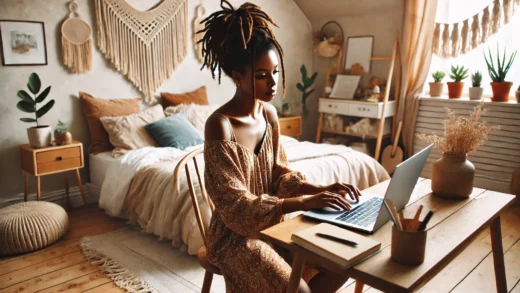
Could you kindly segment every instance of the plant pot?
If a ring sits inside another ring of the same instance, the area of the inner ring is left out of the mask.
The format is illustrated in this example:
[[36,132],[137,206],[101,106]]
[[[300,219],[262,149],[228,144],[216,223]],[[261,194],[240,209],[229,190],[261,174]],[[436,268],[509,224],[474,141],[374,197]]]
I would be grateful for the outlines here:
[[34,148],[41,148],[46,147],[50,145],[51,137],[51,127],[47,125],[42,126],[32,127],[27,129],[27,133],[30,145]]
[[512,82],[491,82],[492,92],[493,90],[493,97],[490,99],[494,102],[506,102],[509,100],[509,96],[510,90],[512,86]]
[[482,96],[483,92],[483,88],[481,87],[470,87],[469,90],[469,96],[470,100],[480,100]]
[[59,132],[55,132],[54,135],[56,143],[56,145],[68,145],[72,143],[72,136],[70,132],[68,131],[66,132],[61,133]]
[[431,82],[429,83],[430,89],[430,96],[433,97],[439,97],[442,95],[443,89],[444,84],[443,83]]
[[434,195],[445,198],[452,199],[467,199],[472,192],[474,179],[475,167],[467,158],[466,154],[443,153],[443,156],[432,165],[432,190]]
[[456,98],[460,98],[462,95],[464,84],[464,82],[447,82],[448,88],[448,95],[450,99]]
[[515,93],[516,99],[518,104],[519,102],[520,104],[520,90],[517,90]]

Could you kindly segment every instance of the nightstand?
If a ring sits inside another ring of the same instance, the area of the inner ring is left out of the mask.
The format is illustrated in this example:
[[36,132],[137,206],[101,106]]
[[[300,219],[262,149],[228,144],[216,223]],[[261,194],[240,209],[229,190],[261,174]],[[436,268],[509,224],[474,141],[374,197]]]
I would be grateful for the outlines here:
[[280,128],[280,133],[283,135],[299,138],[301,134],[301,125],[302,121],[301,116],[293,116],[289,117],[281,117],[277,120],[279,120]]
[[[79,188],[81,193],[83,204],[85,204],[85,197],[80,175],[79,169],[84,167],[83,152],[83,146],[81,142],[73,141],[73,143],[69,145],[34,149],[28,144],[20,145],[21,159],[21,166],[25,173],[24,200],[27,201],[28,197],[28,174],[33,174],[36,178],[37,198],[39,202],[41,196],[40,187],[40,176],[75,170]],[[69,195],[68,180],[65,172],[64,174],[67,199],[68,200]]]

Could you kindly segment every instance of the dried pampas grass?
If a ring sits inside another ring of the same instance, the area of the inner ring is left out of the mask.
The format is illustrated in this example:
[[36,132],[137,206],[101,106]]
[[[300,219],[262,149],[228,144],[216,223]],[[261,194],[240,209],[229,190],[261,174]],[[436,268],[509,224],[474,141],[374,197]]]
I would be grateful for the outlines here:
[[449,118],[443,121],[444,129],[444,137],[440,137],[436,135],[416,134],[419,138],[435,145],[442,153],[461,154],[466,154],[472,151],[474,151],[487,140],[489,133],[495,130],[499,130],[501,126],[487,126],[486,122],[480,121],[481,117],[487,112],[482,101],[479,105],[477,105],[469,116],[456,116],[456,112],[446,107],[446,109]]

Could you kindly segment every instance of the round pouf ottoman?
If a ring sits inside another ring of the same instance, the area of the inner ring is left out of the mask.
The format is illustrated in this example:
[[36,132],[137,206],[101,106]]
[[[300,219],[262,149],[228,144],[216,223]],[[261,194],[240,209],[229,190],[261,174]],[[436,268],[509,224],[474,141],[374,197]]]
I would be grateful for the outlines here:
[[68,217],[66,212],[61,206],[49,202],[31,201],[16,204],[0,209],[0,255],[10,255],[28,252],[43,248],[55,242],[65,234],[68,228]]

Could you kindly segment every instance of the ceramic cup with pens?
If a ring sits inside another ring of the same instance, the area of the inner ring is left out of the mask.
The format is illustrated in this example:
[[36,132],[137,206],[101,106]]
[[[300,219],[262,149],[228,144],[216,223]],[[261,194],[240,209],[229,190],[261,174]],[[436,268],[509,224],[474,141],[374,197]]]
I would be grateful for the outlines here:
[[[392,228],[391,259],[401,264],[410,265],[416,265],[420,264],[424,261],[427,235],[427,230],[419,231],[405,231],[400,229],[393,225]],[[412,220],[404,218],[402,223],[404,227],[407,227]]]

